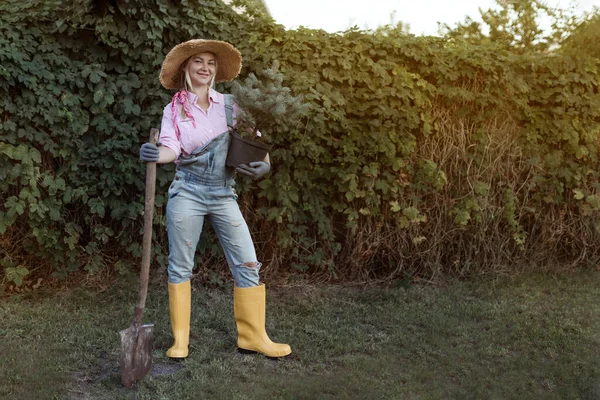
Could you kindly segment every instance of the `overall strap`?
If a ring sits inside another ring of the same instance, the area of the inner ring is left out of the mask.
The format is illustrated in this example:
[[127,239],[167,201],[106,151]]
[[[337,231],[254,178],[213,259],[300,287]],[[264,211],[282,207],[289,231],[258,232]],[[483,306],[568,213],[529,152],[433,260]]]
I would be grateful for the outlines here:
[[232,97],[234,97],[230,94],[226,94],[224,95],[225,101],[225,108],[227,124],[229,127],[233,127],[233,114]]

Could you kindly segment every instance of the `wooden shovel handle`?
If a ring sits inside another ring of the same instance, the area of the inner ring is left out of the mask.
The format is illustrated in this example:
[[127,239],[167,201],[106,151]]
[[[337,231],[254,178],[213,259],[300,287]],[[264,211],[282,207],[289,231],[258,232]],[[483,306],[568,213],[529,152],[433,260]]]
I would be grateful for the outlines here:
[[[133,325],[137,327],[141,324],[143,311],[145,306],[149,277],[149,273],[151,253],[152,230],[153,216],[155,200],[156,170],[156,162],[148,162],[146,170],[145,195],[144,224],[142,258],[140,277],[140,284],[138,298],[134,313]],[[159,134],[158,129],[151,128],[149,143],[156,144]]]

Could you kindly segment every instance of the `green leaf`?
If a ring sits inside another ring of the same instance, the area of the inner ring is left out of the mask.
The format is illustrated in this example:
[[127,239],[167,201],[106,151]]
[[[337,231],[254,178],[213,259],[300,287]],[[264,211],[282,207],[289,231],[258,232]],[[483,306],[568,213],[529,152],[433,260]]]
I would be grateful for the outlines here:
[[402,210],[402,208],[399,204],[398,201],[392,201],[388,204],[390,204],[390,208],[392,212],[398,212]]
[[97,90],[94,94],[93,99],[94,103],[98,104],[103,100],[104,96],[105,95],[103,90]]
[[88,200],[88,205],[92,213],[96,214],[101,217],[104,217],[105,213],[105,211],[104,204],[102,200],[98,198],[93,198]]
[[18,266],[13,268],[5,268],[5,275],[7,279],[11,282],[15,283],[18,288],[23,284],[23,279],[29,275],[30,271],[26,268],[22,266]]

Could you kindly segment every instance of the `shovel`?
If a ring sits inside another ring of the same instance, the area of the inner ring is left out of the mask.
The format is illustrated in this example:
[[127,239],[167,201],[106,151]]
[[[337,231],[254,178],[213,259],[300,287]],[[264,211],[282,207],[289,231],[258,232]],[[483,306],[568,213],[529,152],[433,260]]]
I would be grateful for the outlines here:
[[[147,324],[141,325],[146,299],[149,277],[149,272],[151,252],[152,225],[155,197],[156,163],[147,163],[145,191],[145,200],[144,223],[143,245],[139,292],[132,323],[130,327],[119,332],[121,340],[120,365],[122,384],[126,387],[130,387],[145,377],[152,368],[152,344],[153,338],[152,331],[154,324]],[[159,132],[156,128],[152,128],[150,134],[150,143],[156,144]]]

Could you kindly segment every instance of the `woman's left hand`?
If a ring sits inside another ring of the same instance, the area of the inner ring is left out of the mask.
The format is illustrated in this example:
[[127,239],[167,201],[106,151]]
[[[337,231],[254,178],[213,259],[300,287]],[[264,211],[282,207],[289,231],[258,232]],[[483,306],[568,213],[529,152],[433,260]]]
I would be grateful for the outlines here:
[[241,174],[248,176],[254,180],[256,180],[260,178],[266,174],[270,171],[270,164],[264,161],[257,161],[255,162],[251,162],[248,164],[242,164],[236,167],[236,171]]

